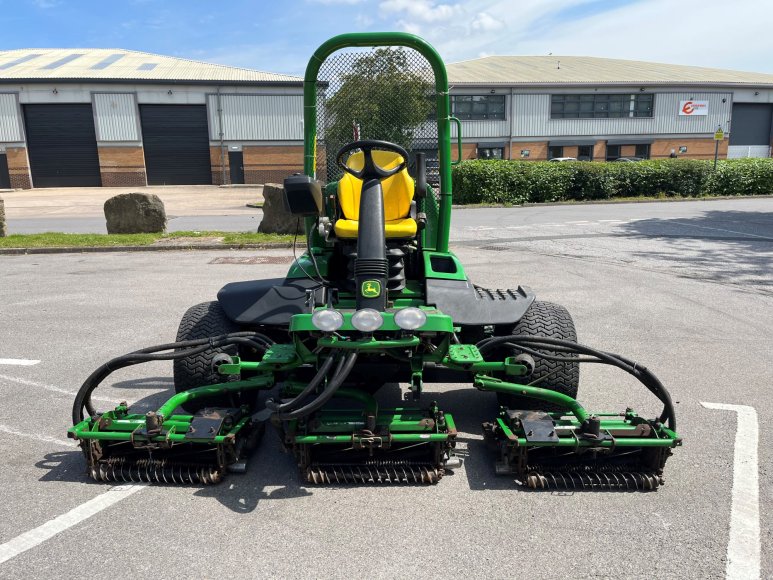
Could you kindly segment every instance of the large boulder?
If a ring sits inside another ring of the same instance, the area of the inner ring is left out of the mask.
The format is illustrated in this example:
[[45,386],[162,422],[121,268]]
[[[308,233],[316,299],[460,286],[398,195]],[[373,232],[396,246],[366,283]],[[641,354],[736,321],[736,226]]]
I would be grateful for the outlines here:
[[5,218],[4,200],[0,197],[0,237],[5,237],[7,234]]
[[265,184],[263,190],[263,217],[257,230],[262,233],[271,233],[292,234],[303,231],[303,219],[299,220],[297,216],[293,216],[285,207],[283,186],[277,184]]
[[127,193],[114,196],[105,202],[104,209],[108,234],[155,233],[164,232],[167,220],[164,205],[160,198],[154,194],[138,193]]

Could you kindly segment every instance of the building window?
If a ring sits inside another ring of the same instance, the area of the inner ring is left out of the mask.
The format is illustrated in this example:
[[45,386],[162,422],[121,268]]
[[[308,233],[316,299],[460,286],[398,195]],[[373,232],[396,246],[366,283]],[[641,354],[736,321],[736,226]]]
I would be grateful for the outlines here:
[[654,94],[557,94],[551,96],[551,119],[584,118],[598,118],[653,117]]
[[621,145],[607,145],[606,152],[606,161],[614,161],[621,156]]
[[477,151],[477,157],[480,159],[504,159],[504,147],[484,147],[478,146]]
[[505,95],[483,95],[479,96],[463,95],[452,96],[452,107],[453,115],[462,120],[505,120]]
[[577,159],[581,161],[593,161],[593,151],[594,147],[591,145],[579,145],[578,148],[578,155]]
[[558,158],[563,157],[563,146],[549,146],[548,155],[548,159]]
[[642,159],[650,159],[650,144],[637,144],[635,148],[635,156]]

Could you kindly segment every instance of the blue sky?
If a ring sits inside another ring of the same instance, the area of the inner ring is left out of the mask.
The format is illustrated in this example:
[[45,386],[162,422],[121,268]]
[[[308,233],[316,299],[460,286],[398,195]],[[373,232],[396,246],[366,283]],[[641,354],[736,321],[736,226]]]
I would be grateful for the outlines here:
[[301,74],[312,51],[329,36],[347,31],[402,30],[420,34],[432,42],[449,63],[491,54],[539,54],[603,56],[773,73],[773,37],[768,28],[773,19],[773,3],[750,0],[704,0],[697,2],[674,0],[307,0],[265,1],[232,0],[225,2],[184,0],[0,0],[3,28],[0,49],[43,47],[106,47],[125,48],[277,72]]

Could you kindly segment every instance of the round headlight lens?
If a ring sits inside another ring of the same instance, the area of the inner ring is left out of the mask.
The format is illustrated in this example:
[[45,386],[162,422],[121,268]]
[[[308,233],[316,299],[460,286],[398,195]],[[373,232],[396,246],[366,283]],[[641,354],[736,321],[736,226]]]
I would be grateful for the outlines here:
[[421,328],[426,323],[427,319],[426,313],[418,308],[412,307],[408,307],[399,310],[395,313],[394,318],[395,323],[401,328],[405,330],[415,330]]
[[326,332],[333,332],[339,329],[344,324],[344,319],[341,313],[335,310],[327,308],[315,311],[312,316],[312,323],[316,329]]
[[353,313],[351,321],[353,326],[358,330],[365,332],[373,332],[379,329],[383,324],[383,319],[380,313],[374,309],[366,308]]

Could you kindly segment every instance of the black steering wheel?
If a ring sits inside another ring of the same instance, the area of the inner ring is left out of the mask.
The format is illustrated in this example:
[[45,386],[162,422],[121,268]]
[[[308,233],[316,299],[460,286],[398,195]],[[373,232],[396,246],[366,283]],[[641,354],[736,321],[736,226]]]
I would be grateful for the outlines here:
[[[390,142],[378,140],[360,140],[348,144],[344,146],[338,151],[336,159],[338,166],[344,171],[359,179],[386,178],[396,174],[406,168],[409,155],[404,148],[396,144]],[[387,170],[379,166],[373,161],[372,150],[380,150],[392,152],[401,155],[403,160],[397,167]],[[362,150],[364,157],[364,161],[363,168],[358,171],[353,169],[345,164],[344,160],[344,156],[356,149]]]

